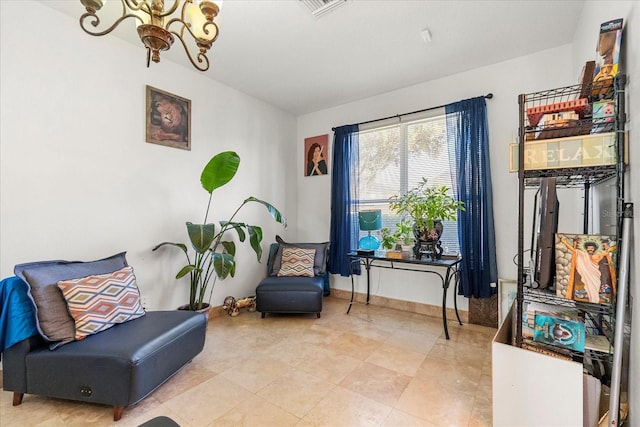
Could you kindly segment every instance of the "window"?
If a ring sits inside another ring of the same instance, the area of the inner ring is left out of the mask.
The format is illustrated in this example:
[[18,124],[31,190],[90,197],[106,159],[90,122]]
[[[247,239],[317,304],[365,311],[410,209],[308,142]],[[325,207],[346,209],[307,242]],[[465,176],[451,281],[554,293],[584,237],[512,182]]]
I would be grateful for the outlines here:
[[[444,109],[438,109],[416,116],[403,116],[402,122],[393,124],[376,122],[376,127],[365,128],[361,126],[359,134],[359,177],[358,200],[359,210],[382,209],[383,226],[395,231],[396,225],[402,218],[389,210],[389,201],[392,196],[406,193],[410,189],[417,187],[423,177],[427,178],[429,185],[438,187],[444,185],[452,189],[451,173],[454,166],[451,160],[446,135],[446,125]],[[458,254],[459,248],[456,221],[443,221],[444,230],[441,239],[444,254]],[[366,233],[361,231],[360,237]]]

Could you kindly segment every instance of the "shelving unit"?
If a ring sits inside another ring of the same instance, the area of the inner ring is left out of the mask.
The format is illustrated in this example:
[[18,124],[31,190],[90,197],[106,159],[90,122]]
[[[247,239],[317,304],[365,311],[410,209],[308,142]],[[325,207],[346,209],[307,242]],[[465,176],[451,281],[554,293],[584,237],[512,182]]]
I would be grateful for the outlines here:
[[[624,88],[626,84],[626,75],[618,75],[612,84],[576,85],[519,96],[520,113],[519,134],[519,220],[518,253],[518,277],[523,278],[525,274],[524,254],[525,250],[524,242],[525,188],[538,186],[541,177],[555,177],[558,187],[572,187],[585,188],[585,197],[583,234],[589,234],[588,204],[589,200],[588,194],[592,187],[610,180],[614,180],[617,193],[617,204],[618,220],[616,226],[616,238],[619,249],[621,244],[621,214],[624,195],[625,147],[624,125],[626,120],[624,104]],[[613,163],[606,165],[570,167],[561,168],[529,170],[525,168],[525,150],[528,143],[541,140],[548,140],[547,135],[579,138],[583,135],[603,134],[601,133],[613,133],[616,157]],[[557,305],[574,306],[580,310],[600,317],[613,316],[615,305],[586,304],[558,297],[544,290],[535,290],[528,288],[522,283],[518,288],[517,307],[519,315],[523,313],[522,304],[525,300],[546,302]],[[554,106],[575,104],[579,100],[579,119],[541,126],[539,111],[554,112]],[[615,116],[600,118],[593,118],[593,103],[604,99],[613,99],[616,108]],[[519,321],[516,327],[516,345],[522,346],[522,325]]]
[[[621,342],[616,335],[621,333],[616,326],[617,304],[626,304],[625,293],[617,292],[611,304],[586,303],[556,295],[555,289],[533,289],[527,279],[525,252],[531,230],[525,230],[525,217],[532,214],[525,210],[525,189],[540,187],[541,178],[554,177],[558,188],[584,189],[583,234],[599,234],[590,229],[593,218],[589,218],[590,210],[590,192],[602,184],[615,186],[616,198],[616,214],[615,235],[618,255],[622,249],[622,223],[624,203],[624,177],[626,165],[626,147],[624,90],[627,77],[619,73],[612,82],[596,84],[568,86],[519,96],[519,140],[517,146],[512,148],[512,161],[516,152],[519,187],[518,210],[518,291],[511,322],[499,331],[494,342],[494,370],[498,369],[497,375],[512,375],[509,385],[494,385],[494,425],[504,425],[525,419],[533,425],[541,425],[546,423],[575,425],[582,423],[582,399],[583,371],[593,374],[605,384],[611,377],[612,371],[620,370],[619,348],[615,348],[614,342]],[[578,311],[584,319],[587,335],[597,335],[604,344],[599,349],[587,348],[582,352],[544,344],[523,336],[524,305],[530,303],[544,303],[560,308]],[[612,143],[609,160],[596,159],[596,164],[589,164],[589,159],[577,157],[586,153],[587,144],[595,139],[592,135],[606,136]],[[529,406],[535,394],[552,391],[554,396],[563,396],[558,402],[545,407],[546,415]],[[593,115],[594,107],[604,105],[603,100],[613,100],[605,106],[615,108],[615,112],[606,116]],[[514,402],[513,395],[522,393],[523,402]],[[575,155],[562,157],[562,153],[575,149]],[[510,398],[508,409],[498,401]],[[611,397],[619,398],[619,390],[612,390]],[[616,266],[616,276],[619,280],[620,262]],[[562,162],[567,159],[575,164],[566,165]],[[617,407],[618,401],[610,407]],[[543,163],[550,160],[552,165]]]

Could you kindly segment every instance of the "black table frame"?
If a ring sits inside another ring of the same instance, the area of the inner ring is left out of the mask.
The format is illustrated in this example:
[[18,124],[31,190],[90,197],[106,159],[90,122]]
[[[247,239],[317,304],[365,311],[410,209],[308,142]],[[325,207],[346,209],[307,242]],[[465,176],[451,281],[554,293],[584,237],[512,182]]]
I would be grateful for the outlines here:
[[[371,267],[420,272],[433,274],[437,276],[441,279],[443,292],[442,305],[442,312],[443,326],[446,338],[449,339],[449,334],[447,325],[446,304],[447,291],[453,279],[454,283],[454,304],[455,312],[459,325],[463,325],[458,312],[456,293],[460,278],[460,268],[461,258],[457,257],[448,257],[444,256],[439,260],[420,260],[413,258],[399,259],[378,255],[363,255],[356,253],[350,253],[346,255],[349,259],[349,266],[351,281],[351,298],[348,309],[346,314],[349,314],[353,303],[355,291],[353,267],[356,263],[365,267],[367,276],[367,287],[366,304],[369,304],[370,296],[370,271]],[[422,268],[442,268],[446,269],[444,276],[438,271]],[[387,264],[373,264],[377,261],[381,261]]]

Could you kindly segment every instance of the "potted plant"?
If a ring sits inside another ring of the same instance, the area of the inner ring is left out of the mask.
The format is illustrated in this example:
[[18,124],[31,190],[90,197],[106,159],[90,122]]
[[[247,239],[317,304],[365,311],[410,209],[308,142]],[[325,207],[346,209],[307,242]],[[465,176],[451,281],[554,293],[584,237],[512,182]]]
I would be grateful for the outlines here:
[[239,166],[240,158],[235,152],[227,151],[218,154],[211,158],[202,171],[200,180],[203,188],[210,194],[203,222],[202,224],[186,223],[187,233],[194,253],[192,258],[186,245],[182,243],[164,242],[154,247],[153,251],[167,245],[176,247],[183,251],[188,263],[178,271],[175,279],[180,279],[188,275],[190,279],[189,303],[181,308],[192,310],[201,310],[209,307],[209,303],[204,302],[207,289],[211,283],[209,298],[210,302],[216,278],[224,279],[229,276],[234,277],[236,269],[235,257],[236,249],[235,243],[230,240],[223,240],[227,232],[235,231],[240,242],[244,242],[248,236],[250,245],[260,262],[262,251],[260,244],[262,240],[262,231],[261,227],[236,221],[235,217],[246,204],[254,202],[264,205],[274,220],[286,227],[286,219],[272,204],[253,197],[246,198],[233,213],[229,219],[219,221],[217,228],[215,223],[207,223],[212,201],[212,194],[214,190],[227,184],[235,175]]
[[397,247],[397,245],[404,246],[413,245],[415,240],[413,232],[413,226],[411,222],[407,220],[404,220],[396,224],[396,230],[393,234],[390,229],[386,227],[380,230],[382,235],[381,246],[385,249],[389,250]]
[[394,248],[396,241],[396,237],[394,233],[393,232],[392,234],[390,229],[386,227],[385,227],[380,230],[382,239],[381,240],[381,245],[384,249],[388,250],[392,250]]
[[442,220],[456,220],[457,210],[465,211],[464,202],[456,200],[449,194],[448,186],[428,187],[426,178],[422,178],[422,182],[415,188],[400,196],[392,196],[389,208],[396,213],[405,216],[404,221],[413,221],[412,227],[416,242],[414,249],[414,253],[418,259],[425,243],[430,252],[438,259],[443,252],[439,245],[439,240],[443,229]]
[[396,224],[396,231],[394,234],[397,244],[400,244],[403,248],[407,246],[413,246],[415,242],[415,238],[413,230],[413,226],[412,222],[406,219],[404,219]]

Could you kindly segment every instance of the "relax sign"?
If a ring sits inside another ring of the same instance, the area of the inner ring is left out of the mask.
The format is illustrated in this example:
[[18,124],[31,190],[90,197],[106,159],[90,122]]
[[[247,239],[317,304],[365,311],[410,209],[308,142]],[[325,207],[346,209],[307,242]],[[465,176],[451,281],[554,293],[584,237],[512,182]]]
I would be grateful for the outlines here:
[[[616,163],[615,133],[600,134],[535,141],[525,141],[524,164],[524,170],[533,170],[593,166],[612,165]],[[519,144],[510,144],[510,172],[517,172],[519,161]]]

